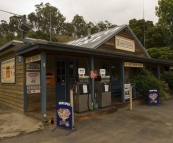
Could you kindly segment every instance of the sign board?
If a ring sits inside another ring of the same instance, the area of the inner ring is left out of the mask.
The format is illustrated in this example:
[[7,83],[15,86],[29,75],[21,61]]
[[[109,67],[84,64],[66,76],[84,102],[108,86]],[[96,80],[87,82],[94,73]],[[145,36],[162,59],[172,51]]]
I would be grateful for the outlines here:
[[40,72],[26,72],[26,84],[27,86],[40,85]]
[[143,64],[141,63],[135,63],[129,62],[125,62],[124,65],[126,67],[134,67],[143,68]]
[[157,90],[149,90],[148,93],[148,104],[151,105],[159,105],[159,94]]
[[116,47],[114,48],[118,49],[132,52],[135,52],[135,44],[134,40],[129,39],[119,36],[115,36],[116,45],[115,43]]
[[40,90],[41,86],[27,86],[27,94],[38,93],[40,93]]
[[93,78],[97,78],[97,74],[98,75],[96,70],[92,70],[91,72],[90,70],[90,77]]
[[83,68],[78,68],[78,73],[79,75],[83,74],[84,76],[85,72],[85,69]]
[[124,86],[125,90],[124,88],[125,94],[125,99],[130,99],[130,84],[125,84]]
[[56,106],[56,112],[57,126],[64,127],[62,128],[72,129],[72,106],[71,108],[70,103],[66,102],[58,102],[58,104]]
[[104,69],[100,69],[100,75],[105,75],[106,74],[106,70]]
[[32,63],[30,62],[40,61],[41,59],[41,55],[39,55],[41,54],[30,57],[26,58],[26,63]]
[[21,65],[22,63],[22,56],[18,56],[18,64]]
[[15,58],[12,58],[1,62],[1,83],[15,83]]
[[54,85],[54,73],[52,72],[47,72],[46,75],[46,84],[49,85]]
[[36,90],[27,90],[27,94],[40,93],[40,89]]
[[40,70],[40,64],[38,63],[27,63],[26,66],[26,70]]

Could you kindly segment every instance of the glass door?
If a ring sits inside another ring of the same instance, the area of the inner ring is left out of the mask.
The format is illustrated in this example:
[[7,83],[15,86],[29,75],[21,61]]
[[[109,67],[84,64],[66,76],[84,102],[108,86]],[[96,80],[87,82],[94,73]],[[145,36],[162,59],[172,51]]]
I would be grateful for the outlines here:
[[64,101],[66,101],[66,83],[67,85],[66,78],[66,61],[64,60],[58,60],[57,63],[57,92],[56,96],[57,102]]

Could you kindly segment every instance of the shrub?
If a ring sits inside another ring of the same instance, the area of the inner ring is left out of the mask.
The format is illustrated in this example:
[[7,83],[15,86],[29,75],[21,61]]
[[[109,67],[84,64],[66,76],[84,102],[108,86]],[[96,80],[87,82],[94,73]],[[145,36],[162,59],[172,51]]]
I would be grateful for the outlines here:
[[140,71],[130,79],[131,82],[136,84],[136,88],[137,90],[142,96],[145,101],[147,101],[148,97],[148,91],[151,90],[158,90],[158,91],[160,95],[160,97],[165,97],[166,95],[166,94],[163,89],[163,85],[162,82],[161,82],[156,78],[155,78],[153,74],[152,74],[146,70],[144,69],[140,69],[142,70],[138,70]]
[[165,79],[166,83],[168,83],[169,88],[172,89],[173,89],[173,75],[164,74],[163,77]]

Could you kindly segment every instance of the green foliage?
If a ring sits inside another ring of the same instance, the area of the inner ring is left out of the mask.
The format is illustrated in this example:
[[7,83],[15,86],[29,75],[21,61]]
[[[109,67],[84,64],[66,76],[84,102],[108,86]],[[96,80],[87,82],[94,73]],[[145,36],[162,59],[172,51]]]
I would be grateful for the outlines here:
[[133,19],[129,21],[129,26],[132,30],[138,39],[141,43],[143,46],[144,44],[144,29],[145,31],[145,48],[160,47],[166,46],[165,42],[164,41],[163,33],[161,28],[158,24],[158,26],[154,26],[153,22],[151,21],[146,21],[143,19],[138,20],[134,19]]
[[159,19],[158,20],[158,25],[160,25],[162,29],[162,30],[164,33],[164,39],[169,46],[173,47],[173,21],[172,23],[173,19],[173,1],[171,0],[158,0],[158,5],[155,9],[156,11],[156,15],[157,15]]
[[137,74],[130,79],[131,82],[136,84],[137,91],[141,94],[144,100],[147,100],[148,98],[148,91],[150,90],[154,90],[154,89],[159,91],[161,97],[165,97],[166,95],[166,94],[163,89],[163,85],[162,82],[161,82],[156,78],[151,73],[144,69],[141,69]]
[[147,51],[151,57],[152,58],[163,60],[169,61],[173,61],[173,50],[171,48],[167,47],[164,47],[160,48],[153,48],[147,49]]
[[173,89],[173,75],[164,74],[163,77],[165,79],[166,83],[168,83],[170,89]]
[[[40,31],[33,32],[35,31],[32,31],[28,33],[28,37],[34,38],[37,39],[43,39],[49,41],[50,39],[50,34],[48,33],[43,33],[45,32],[38,30]],[[53,35],[52,34],[51,41],[54,42],[58,42],[58,39]]]

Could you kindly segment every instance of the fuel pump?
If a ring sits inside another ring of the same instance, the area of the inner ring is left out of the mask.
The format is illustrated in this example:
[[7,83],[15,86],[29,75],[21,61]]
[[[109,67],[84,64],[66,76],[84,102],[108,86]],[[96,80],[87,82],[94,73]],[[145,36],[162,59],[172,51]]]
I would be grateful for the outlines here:
[[81,112],[91,110],[92,106],[91,96],[90,83],[90,77],[88,76],[83,75],[85,74],[85,69],[83,68],[79,68],[78,71],[78,76],[76,78],[76,83],[74,87],[74,94],[73,98],[74,104],[74,111],[77,112]]
[[103,107],[110,106],[111,104],[111,91],[110,86],[111,88],[110,83],[110,76],[106,76],[106,70],[104,69],[100,69],[99,75],[95,80],[95,86],[96,102],[97,102],[99,107]]

